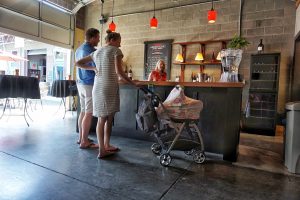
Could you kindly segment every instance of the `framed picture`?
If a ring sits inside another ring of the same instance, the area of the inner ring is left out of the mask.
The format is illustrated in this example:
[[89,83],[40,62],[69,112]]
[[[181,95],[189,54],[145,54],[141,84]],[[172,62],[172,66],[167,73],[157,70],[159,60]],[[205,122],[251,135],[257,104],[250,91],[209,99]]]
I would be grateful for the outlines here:
[[167,76],[167,80],[169,80],[171,75],[171,66],[172,46],[173,40],[171,39],[169,40],[148,41],[144,42],[145,46],[144,53],[144,80],[147,80],[149,75],[155,68],[157,61],[161,59],[165,61],[166,67],[165,72],[166,70]]

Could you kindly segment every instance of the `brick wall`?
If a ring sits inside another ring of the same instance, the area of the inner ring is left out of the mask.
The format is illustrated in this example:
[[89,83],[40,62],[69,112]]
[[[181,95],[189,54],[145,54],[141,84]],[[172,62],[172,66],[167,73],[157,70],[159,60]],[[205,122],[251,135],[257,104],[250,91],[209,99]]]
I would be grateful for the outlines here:
[[[134,79],[142,79],[144,59],[144,41],[172,39],[176,42],[228,39],[238,33],[239,11],[239,0],[223,0],[225,1],[215,2],[215,9],[219,12],[216,24],[207,24],[207,11],[212,7],[210,3],[201,4],[190,6],[161,10],[156,12],[156,17],[159,22],[157,31],[149,29],[149,20],[153,16],[153,12],[149,12],[118,17],[113,18],[117,26],[117,32],[120,32],[122,36],[122,50],[124,54],[124,60],[128,65],[132,65],[134,73]],[[279,112],[284,112],[284,105],[289,96],[289,71],[292,60],[295,23],[295,3],[289,0],[245,0],[243,12],[242,29],[242,35],[248,39],[251,43],[244,51],[243,60],[240,67],[240,73],[244,75],[247,84],[244,90],[244,102],[247,97],[249,74],[250,53],[255,53],[260,38],[262,38],[265,45],[265,52],[281,52],[281,65],[279,95]],[[152,1],[144,0],[133,0],[119,1],[115,1],[115,7],[114,11],[115,15],[140,11],[144,11],[153,9],[153,5]],[[101,29],[98,21],[100,14],[100,7],[99,0],[88,6],[86,10],[85,28],[94,27]],[[160,0],[156,2],[156,8],[162,8],[183,4],[183,1]],[[188,46],[187,56],[191,60],[200,49],[199,45]],[[219,45],[211,45],[207,47],[207,54],[206,59],[210,59],[213,52],[217,54],[220,49]],[[186,66],[185,75],[185,80],[190,80],[190,74],[199,70],[198,66]],[[206,72],[218,78],[220,71],[219,67],[212,68],[207,67]],[[180,66],[172,65],[171,70],[171,79],[174,80],[175,76],[180,73]],[[105,1],[104,8],[104,14],[111,14],[112,1]],[[174,60],[177,53],[180,51],[179,46],[173,45],[173,51],[172,60]],[[107,29],[109,21],[104,27],[104,31]],[[198,1],[185,1],[192,3]]]

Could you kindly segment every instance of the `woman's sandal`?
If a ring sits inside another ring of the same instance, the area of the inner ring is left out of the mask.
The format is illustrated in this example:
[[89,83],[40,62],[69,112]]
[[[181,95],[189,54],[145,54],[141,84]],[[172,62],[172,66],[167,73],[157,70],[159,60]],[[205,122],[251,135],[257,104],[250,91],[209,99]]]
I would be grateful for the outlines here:
[[85,146],[81,146],[78,148],[83,149],[98,149],[99,147],[99,145],[97,144],[95,144],[91,142],[87,145]]
[[[89,138],[88,137],[88,142],[92,143],[93,141],[94,143],[94,140]],[[77,140],[77,144],[80,144],[80,142],[81,141]]]
[[101,155],[100,156],[100,152],[97,157],[99,159],[102,159],[113,155],[116,153],[107,151],[103,154]]
[[112,146],[109,147],[104,149],[107,151],[110,152],[116,152],[120,151],[120,148]]

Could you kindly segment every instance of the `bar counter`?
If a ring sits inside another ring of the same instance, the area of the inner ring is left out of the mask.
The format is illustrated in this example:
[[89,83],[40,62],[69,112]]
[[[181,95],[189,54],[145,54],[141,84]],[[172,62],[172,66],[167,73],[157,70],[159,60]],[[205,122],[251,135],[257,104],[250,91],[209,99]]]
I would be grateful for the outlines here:
[[[242,83],[230,83],[212,82],[208,83],[204,82],[195,83],[191,82],[160,82],[136,81],[141,85],[150,85],[154,92],[160,96],[162,100],[165,100],[174,86],[179,85],[184,86],[185,95],[191,98],[201,100],[204,106],[200,116],[198,126],[204,138],[205,151],[223,156],[223,160],[234,162],[237,158],[240,132],[240,121],[242,92],[244,84]],[[153,140],[153,138],[148,136],[138,129],[135,117],[139,104],[142,102],[144,93],[133,86],[120,81],[120,112],[115,115],[112,134],[115,135],[127,137],[144,140]],[[96,123],[96,119],[94,119],[92,125],[91,130],[95,131]],[[149,154],[151,152],[149,146]]]
[[[243,88],[244,86],[245,85],[241,82],[180,82],[162,81],[134,81],[142,85],[146,85],[165,86],[174,86],[178,85],[192,87],[226,87]],[[126,85],[127,83],[120,81],[120,85]]]

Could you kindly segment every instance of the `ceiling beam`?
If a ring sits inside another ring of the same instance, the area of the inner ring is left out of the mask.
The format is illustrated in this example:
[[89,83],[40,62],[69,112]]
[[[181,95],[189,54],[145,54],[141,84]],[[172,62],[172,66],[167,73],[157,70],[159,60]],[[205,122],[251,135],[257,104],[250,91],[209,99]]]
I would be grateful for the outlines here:
[[80,8],[85,6],[95,1],[96,0],[80,0],[79,2],[72,11],[72,15],[73,13],[74,15],[78,12]]

